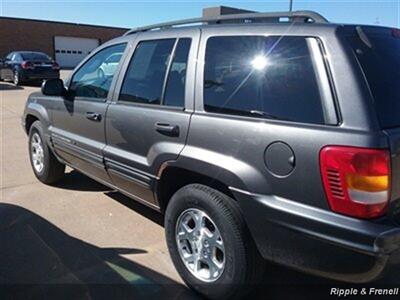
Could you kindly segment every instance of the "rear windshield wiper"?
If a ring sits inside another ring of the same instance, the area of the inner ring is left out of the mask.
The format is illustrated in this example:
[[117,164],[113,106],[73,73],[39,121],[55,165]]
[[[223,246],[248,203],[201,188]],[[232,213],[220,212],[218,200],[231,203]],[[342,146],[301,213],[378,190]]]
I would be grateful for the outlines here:
[[214,80],[205,80],[204,83],[204,87],[206,88],[210,88],[214,86],[222,86],[223,84],[223,82],[219,82]]
[[270,114],[269,114],[263,111],[257,110],[251,110],[248,112],[252,115],[256,115],[269,118],[272,119],[278,119],[280,118],[274,115]]
[[255,110],[251,110],[248,112],[252,115],[255,115],[263,117],[268,119],[272,119],[288,121],[292,121],[292,120],[278,116],[264,112],[265,111]]

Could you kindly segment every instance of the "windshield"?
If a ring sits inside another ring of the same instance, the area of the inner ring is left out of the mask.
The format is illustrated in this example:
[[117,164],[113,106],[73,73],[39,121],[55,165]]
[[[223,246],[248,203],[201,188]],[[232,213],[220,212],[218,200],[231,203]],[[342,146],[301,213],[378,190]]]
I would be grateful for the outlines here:
[[400,29],[376,27],[362,27],[362,31],[357,35],[349,38],[356,55],[365,75],[375,102],[378,117],[382,128],[400,127]]
[[43,61],[47,61],[51,60],[50,57],[43,53],[37,52],[22,52],[21,55],[23,59],[24,60],[38,61],[37,60]]

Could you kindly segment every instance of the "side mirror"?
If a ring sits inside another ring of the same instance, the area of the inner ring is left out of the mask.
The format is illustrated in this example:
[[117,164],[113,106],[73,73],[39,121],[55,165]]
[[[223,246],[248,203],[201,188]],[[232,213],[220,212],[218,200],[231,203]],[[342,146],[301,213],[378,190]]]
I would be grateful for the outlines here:
[[63,81],[60,79],[48,79],[50,80],[45,80],[42,84],[41,88],[42,94],[49,96],[64,96],[66,93],[66,89],[65,89]]

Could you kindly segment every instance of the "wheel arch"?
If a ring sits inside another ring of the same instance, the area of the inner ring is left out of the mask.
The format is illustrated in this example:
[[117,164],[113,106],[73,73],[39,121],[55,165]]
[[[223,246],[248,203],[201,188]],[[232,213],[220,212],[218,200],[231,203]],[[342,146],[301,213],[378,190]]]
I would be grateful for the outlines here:
[[32,114],[27,114],[25,118],[25,132],[28,134],[32,125],[34,122],[39,120],[40,119],[36,116]]
[[23,125],[26,133],[29,134],[30,127],[31,127],[34,122],[38,120],[42,123],[44,131],[47,135],[47,130],[50,123],[48,111],[45,108],[45,107],[39,104],[34,102],[30,102],[31,100],[29,99],[26,107],[23,119]]
[[177,163],[176,161],[164,163],[161,167],[158,173],[157,179],[158,178],[155,190],[155,195],[160,207],[161,211],[165,212],[167,206],[174,193],[181,188],[189,184],[202,184],[208,186],[217,190],[236,200],[229,187],[243,187],[243,183],[237,175],[225,169],[215,165],[211,165],[199,162],[195,164],[192,161],[190,165],[196,168],[189,167],[187,164]]

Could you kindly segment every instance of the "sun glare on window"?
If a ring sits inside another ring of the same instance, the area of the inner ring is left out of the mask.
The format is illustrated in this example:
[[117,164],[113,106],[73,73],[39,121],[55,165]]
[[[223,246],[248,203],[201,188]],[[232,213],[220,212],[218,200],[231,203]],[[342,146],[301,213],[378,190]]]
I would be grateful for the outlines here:
[[261,71],[265,69],[267,67],[268,63],[268,58],[263,55],[258,55],[254,57],[254,58],[251,62],[253,69]]

